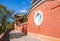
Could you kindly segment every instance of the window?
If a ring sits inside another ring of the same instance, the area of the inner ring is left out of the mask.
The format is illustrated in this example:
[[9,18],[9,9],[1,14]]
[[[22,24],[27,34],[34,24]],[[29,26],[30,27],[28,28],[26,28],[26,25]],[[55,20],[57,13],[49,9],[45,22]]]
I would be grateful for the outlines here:
[[41,11],[39,10],[35,13],[34,18],[34,22],[37,26],[41,25],[41,24],[43,20],[43,16]]

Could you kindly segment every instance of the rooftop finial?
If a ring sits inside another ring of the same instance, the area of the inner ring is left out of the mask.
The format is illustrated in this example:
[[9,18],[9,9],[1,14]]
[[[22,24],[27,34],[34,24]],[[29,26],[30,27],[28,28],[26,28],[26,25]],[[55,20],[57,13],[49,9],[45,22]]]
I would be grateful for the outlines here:
[[33,0],[33,4],[34,3],[38,0]]

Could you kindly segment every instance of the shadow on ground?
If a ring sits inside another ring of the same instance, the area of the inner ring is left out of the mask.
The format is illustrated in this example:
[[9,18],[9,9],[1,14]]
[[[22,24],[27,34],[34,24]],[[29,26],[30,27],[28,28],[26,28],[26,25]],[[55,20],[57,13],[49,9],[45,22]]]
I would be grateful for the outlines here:
[[19,33],[14,32],[16,33],[11,33],[9,34],[10,38],[11,39],[16,38],[20,38],[24,36],[26,36],[26,34],[24,33],[17,32]]

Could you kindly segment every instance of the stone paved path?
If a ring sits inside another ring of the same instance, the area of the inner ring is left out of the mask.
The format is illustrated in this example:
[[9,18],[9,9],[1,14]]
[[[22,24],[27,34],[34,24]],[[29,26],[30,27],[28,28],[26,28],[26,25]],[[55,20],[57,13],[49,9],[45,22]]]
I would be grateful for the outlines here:
[[10,34],[10,41],[41,41],[37,39],[36,39],[26,35],[19,33],[15,34],[17,33],[12,31]]
[[23,36],[25,37],[18,38],[10,39],[10,41],[40,41],[40,40],[27,36]]

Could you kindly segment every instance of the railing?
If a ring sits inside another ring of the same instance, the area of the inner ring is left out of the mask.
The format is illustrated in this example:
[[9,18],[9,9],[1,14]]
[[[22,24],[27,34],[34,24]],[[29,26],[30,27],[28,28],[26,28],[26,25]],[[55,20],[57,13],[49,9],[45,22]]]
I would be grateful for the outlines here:
[[5,32],[0,35],[0,41],[10,41],[9,34],[10,30],[6,30]]

